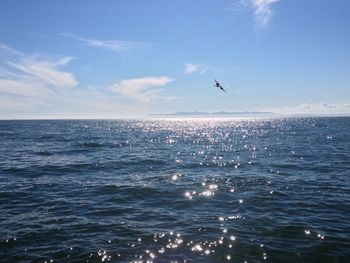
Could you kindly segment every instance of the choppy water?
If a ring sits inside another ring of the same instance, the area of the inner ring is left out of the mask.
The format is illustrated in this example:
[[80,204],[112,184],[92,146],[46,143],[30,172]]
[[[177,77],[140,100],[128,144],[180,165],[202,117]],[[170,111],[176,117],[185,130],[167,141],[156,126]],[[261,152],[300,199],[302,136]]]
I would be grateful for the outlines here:
[[303,118],[297,119],[249,120],[211,120],[79,121],[0,121],[0,262],[212,262],[350,262],[350,118]]

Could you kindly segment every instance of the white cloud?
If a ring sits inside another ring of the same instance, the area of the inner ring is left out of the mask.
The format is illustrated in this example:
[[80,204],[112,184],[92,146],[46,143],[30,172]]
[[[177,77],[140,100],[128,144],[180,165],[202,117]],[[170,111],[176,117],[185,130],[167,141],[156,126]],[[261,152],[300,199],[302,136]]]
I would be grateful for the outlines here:
[[54,87],[63,88],[76,86],[78,83],[72,73],[62,71],[58,69],[59,66],[63,66],[70,62],[72,57],[64,57],[55,61],[46,61],[35,59],[26,58],[21,60],[19,63],[9,62],[8,63],[11,67],[20,71],[34,78]]
[[77,81],[72,73],[60,70],[59,68],[68,64],[73,58],[69,56],[51,59],[45,59],[38,56],[31,56],[18,51],[15,49],[4,44],[0,43],[0,49],[10,56],[8,60],[0,69],[0,80],[4,81],[11,80],[12,85],[17,81],[21,82],[25,81],[27,86],[32,83],[36,85],[43,86],[45,85],[58,88],[73,87],[77,85]]
[[51,90],[42,85],[40,82],[36,82],[32,80],[28,79],[29,80],[21,79],[12,80],[10,79],[0,79],[0,92],[5,94],[12,95],[20,96],[30,98],[28,97],[35,98],[44,98],[54,94]]
[[269,22],[274,13],[274,11],[272,11],[272,5],[280,0],[253,0],[252,3],[255,10],[254,11],[256,22],[261,26],[266,26]]
[[118,52],[118,53],[129,49],[130,44],[129,43],[124,41],[125,42],[114,40],[103,40],[85,39],[79,39],[84,42],[90,46],[95,47],[99,47],[107,49]]
[[156,100],[167,100],[172,98],[170,97],[162,96],[160,87],[161,87],[175,80],[165,76],[159,77],[149,77],[129,79],[123,80],[111,86],[109,90],[117,94],[127,98],[141,102],[150,102]]
[[120,55],[121,55],[132,49],[139,48],[146,48],[152,46],[152,44],[143,42],[130,41],[116,40],[103,40],[93,39],[83,38],[79,36],[73,35],[75,34],[62,33],[61,36],[79,41],[89,46],[94,47],[101,48],[116,52]]
[[264,27],[267,26],[270,20],[275,13],[272,8],[275,3],[279,2],[279,0],[240,0],[234,2],[234,9],[250,9],[253,11],[256,24],[260,27]]
[[8,58],[8,61],[3,61],[0,71],[0,109],[5,110],[16,111],[26,109],[28,110],[49,105],[59,94],[63,90],[68,87],[69,88],[77,86],[78,83],[73,74],[69,72],[63,71],[59,68],[68,64],[73,59],[70,57],[63,57],[51,59],[44,59],[38,56],[31,56],[18,51],[4,44],[0,44],[0,48]]
[[189,75],[195,74],[199,74],[200,75],[204,74],[207,70],[203,65],[199,64],[196,64],[189,63],[185,64],[185,73]]

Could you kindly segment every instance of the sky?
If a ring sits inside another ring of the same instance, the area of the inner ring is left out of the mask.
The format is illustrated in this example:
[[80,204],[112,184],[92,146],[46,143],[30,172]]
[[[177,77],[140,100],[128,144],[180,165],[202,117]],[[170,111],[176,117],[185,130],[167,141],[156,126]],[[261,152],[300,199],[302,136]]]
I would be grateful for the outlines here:
[[[269,111],[280,114],[291,114],[350,115],[350,0],[180,0],[174,1],[152,0],[145,1],[127,0],[114,1],[56,0],[51,1],[41,0],[26,1],[14,0],[1,0],[0,5],[0,119],[41,118],[125,118],[186,111]],[[216,78],[228,92],[223,92],[213,86]]]

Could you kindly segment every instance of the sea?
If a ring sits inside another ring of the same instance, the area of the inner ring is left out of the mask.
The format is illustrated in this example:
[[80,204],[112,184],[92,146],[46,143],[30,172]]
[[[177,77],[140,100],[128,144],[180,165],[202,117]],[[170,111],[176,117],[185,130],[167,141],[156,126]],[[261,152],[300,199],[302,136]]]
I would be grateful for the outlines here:
[[24,120],[0,121],[0,262],[184,262],[350,262],[350,117],[293,118],[172,119],[126,120]]

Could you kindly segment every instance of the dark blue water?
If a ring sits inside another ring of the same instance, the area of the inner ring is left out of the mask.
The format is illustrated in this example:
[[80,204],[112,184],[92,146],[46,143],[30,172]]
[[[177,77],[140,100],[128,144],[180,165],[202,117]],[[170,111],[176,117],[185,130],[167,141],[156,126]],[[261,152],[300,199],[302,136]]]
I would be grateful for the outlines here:
[[248,120],[190,120],[100,121],[92,120],[70,121],[0,121],[0,262],[247,262],[350,262],[350,118],[301,118],[296,119]]

